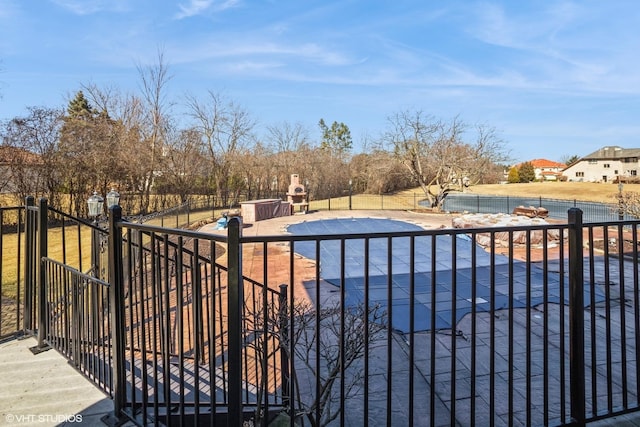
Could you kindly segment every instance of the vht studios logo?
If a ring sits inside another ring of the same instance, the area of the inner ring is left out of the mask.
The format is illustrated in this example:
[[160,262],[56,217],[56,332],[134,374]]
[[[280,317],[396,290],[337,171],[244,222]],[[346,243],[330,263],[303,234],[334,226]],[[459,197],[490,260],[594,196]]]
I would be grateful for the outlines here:
[[33,414],[5,414],[5,421],[12,424],[29,423],[82,423],[82,415],[78,414],[41,414],[37,415]]

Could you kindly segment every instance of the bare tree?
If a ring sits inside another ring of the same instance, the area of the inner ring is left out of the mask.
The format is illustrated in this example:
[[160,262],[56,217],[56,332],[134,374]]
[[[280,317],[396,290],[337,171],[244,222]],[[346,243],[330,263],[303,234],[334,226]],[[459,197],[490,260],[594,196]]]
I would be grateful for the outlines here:
[[87,196],[94,190],[105,195],[111,187],[118,186],[126,177],[128,166],[132,159],[125,155],[127,151],[122,149],[123,141],[127,143],[127,130],[124,126],[122,121],[112,118],[107,110],[95,108],[84,95],[83,91],[79,91],[74,98],[70,100],[60,134],[60,157],[62,164],[74,164],[73,168],[61,168],[60,172],[64,182],[64,189],[68,195],[69,209],[79,215],[86,211],[85,201]]
[[170,121],[169,112],[170,104],[166,98],[166,86],[171,79],[167,63],[165,62],[163,52],[159,51],[157,57],[157,63],[147,67],[139,66],[138,69],[141,80],[141,88],[143,104],[143,111],[142,120],[138,129],[140,133],[140,139],[145,147],[139,153],[145,160],[140,164],[143,168],[142,173],[142,212],[146,212],[149,208],[150,196],[155,177],[161,172],[161,162],[163,158],[166,135]]
[[[82,86],[87,98],[97,111],[107,115],[118,123],[118,134],[111,155],[121,159],[120,166],[125,169],[120,170],[118,175],[112,177],[112,184],[118,187],[121,193],[129,193],[120,201],[127,212],[147,212],[150,208],[149,192],[153,189],[148,185],[164,172],[164,156],[156,156],[154,152],[156,144],[151,144],[146,136],[151,132],[146,130],[149,122],[148,103],[134,94],[126,94],[113,87],[99,87],[93,83]],[[168,116],[164,116],[166,124],[164,131],[173,130]],[[157,160],[153,168],[149,168],[150,160],[155,156]],[[144,197],[132,197],[140,194]],[[162,154],[167,154],[164,149]]]
[[[346,398],[352,397],[358,391],[362,381],[362,369],[349,369],[363,357],[366,348],[370,347],[383,337],[382,333],[386,324],[386,313],[377,305],[370,308],[368,313],[364,310],[364,305],[360,304],[344,311],[337,305],[320,309],[318,316],[313,312],[297,315],[298,324],[295,329],[292,342],[287,342],[285,337],[281,337],[287,345],[285,347],[290,353],[289,357],[295,357],[311,375],[307,377],[309,382],[306,386],[308,391],[313,390],[315,381],[320,382],[320,394],[305,393],[306,398],[298,398],[300,406],[296,415],[306,417],[312,426],[326,426],[340,415],[340,396],[335,389],[338,384],[343,383]],[[294,373],[298,392],[305,385],[300,384],[302,369],[297,368]],[[320,358],[320,371],[316,366],[316,358]],[[321,415],[319,420],[314,417],[317,410]],[[318,340],[320,345],[316,347]]]
[[[366,348],[370,348],[385,337],[383,332],[387,326],[387,315],[378,304],[365,309],[364,303],[342,309],[338,303],[328,303],[326,307],[316,307],[308,301],[297,300],[291,305],[277,306],[274,302],[258,312],[250,312],[245,320],[246,346],[256,354],[259,363],[269,360],[276,360],[275,353],[282,350],[286,355],[285,360],[295,360],[294,368],[290,375],[295,385],[296,396],[282,396],[286,400],[297,403],[291,409],[295,418],[309,421],[310,425],[316,427],[328,425],[340,415],[340,394],[336,389],[342,382],[346,399],[355,395],[362,385],[362,370],[355,365],[362,359]],[[261,379],[257,401],[261,402],[268,387],[265,381],[270,377],[266,370],[275,366],[267,367],[263,363],[260,367]],[[259,423],[263,416],[262,407],[258,404],[254,422]],[[317,383],[321,393],[315,393]],[[282,383],[283,390],[287,390],[287,385]]]
[[369,152],[355,155],[351,160],[350,165],[351,175],[353,182],[353,191],[357,192],[373,194],[382,194],[402,190],[411,187],[413,182],[403,165],[394,158],[393,154],[382,150],[374,149]]
[[276,152],[282,153],[283,152],[297,151],[305,145],[308,144],[309,138],[308,130],[301,123],[291,123],[286,121],[273,125],[267,126],[267,141],[274,146]]
[[311,145],[308,130],[299,123],[293,124],[285,121],[275,125],[267,126],[267,132],[266,139],[272,152],[268,160],[269,170],[269,179],[277,184],[276,192],[284,192],[287,188],[291,174],[304,174],[301,165],[307,163],[307,159],[301,157],[300,153],[305,151]]
[[252,131],[255,123],[247,111],[231,101],[227,101],[220,95],[208,90],[206,100],[201,100],[189,94],[186,99],[189,114],[195,121],[193,127],[200,133],[203,145],[208,157],[213,175],[216,193],[223,199],[223,204],[227,203],[228,192],[232,184],[233,160],[239,152],[248,147],[253,141]]
[[439,208],[448,192],[461,189],[465,185],[476,182],[487,167],[504,159],[503,144],[496,134],[495,130],[484,125],[476,126],[476,137],[474,142],[465,142],[467,126],[457,117],[447,122],[425,115],[420,111],[410,112],[406,111],[390,116],[388,129],[381,139],[383,146],[391,147],[396,158],[404,165],[415,181],[421,188],[432,207]]
[[188,196],[196,191],[203,189],[206,175],[206,159],[201,149],[200,138],[198,132],[192,129],[168,132],[165,149],[166,166],[163,176],[159,177],[158,191],[162,193],[175,194],[179,196],[180,203],[184,203],[188,200]]
[[268,147],[258,142],[250,149],[244,149],[235,156],[235,173],[242,178],[242,190],[246,191],[248,199],[258,199],[271,194],[273,178],[278,176],[279,166],[278,153],[274,154]]
[[7,159],[10,179],[14,190],[22,200],[28,195],[46,195],[53,206],[57,205],[61,180],[59,158],[59,142],[60,132],[63,122],[63,114],[61,110],[48,108],[28,107],[28,115],[10,120],[6,125],[3,132],[3,146],[11,149],[6,153],[12,153],[11,159]]
[[635,218],[640,218],[640,192],[630,191],[621,191],[616,195],[611,197],[616,199],[616,206],[611,210],[620,215],[626,214]]

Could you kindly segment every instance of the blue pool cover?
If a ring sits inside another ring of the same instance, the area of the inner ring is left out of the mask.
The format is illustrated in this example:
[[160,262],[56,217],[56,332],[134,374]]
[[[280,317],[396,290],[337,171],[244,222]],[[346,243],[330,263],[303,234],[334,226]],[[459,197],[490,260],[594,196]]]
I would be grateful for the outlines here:
[[[491,284],[491,255],[478,245],[474,245],[466,235],[460,234],[455,237],[451,235],[436,236],[435,271],[432,271],[432,236],[419,236],[415,237],[414,300],[414,330],[451,329],[454,318],[456,323],[472,310],[472,252],[475,251],[475,281],[476,285],[475,306],[477,311],[490,311],[492,297]],[[394,237],[391,242],[392,250],[391,265],[389,265],[389,238],[377,238],[369,240],[369,273],[368,294],[370,305],[377,304],[388,313],[391,299],[391,322],[393,328],[406,333],[410,331],[410,281],[411,277],[410,258],[410,239],[406,237]],[[510,266],[508,257],[496,254],[494,258],[493,298],[495,309],[508,308],[510,286],[513,295],[512,302],[514,309],[537,305],[544,302],[545,271],[533,262],[528,273],[526,263],[515,260]],[[341,279],[340,266],[341,253],[339,240],[323,240],[320,244],[320,278],[336,286],[345,285],[346,305],[351,306],[361,304],[365,298],[364,239],[347,239],[345,243],[344,283]],[[388,219],[366,218],[339,218],[304,222],[290,225],[287,231],[294,235],[336,235],[337,239],[348,234],[386,232],[421,231],[421,227],[406,222]],[[553,303],[568,302],[568,278],[548,269],[546,279],[547,301]],[[295,242],[295,252],[306,258],[315,259],[316,241]],[[432,283],[436,285],[435,324],[432,326]],[[589,285],[585,283],[585,303],[590,302]],[[604,300],[601,292],[596,291],[596,301]],[[527,283],[530,283],[530,295],[527,301]],[[560,280],[565,284],[562,296]],[[455,243],[455,262],[452,256]],[[455,294],[455,315],[453,303]],[[512,272],[510,284],[510,267]]]

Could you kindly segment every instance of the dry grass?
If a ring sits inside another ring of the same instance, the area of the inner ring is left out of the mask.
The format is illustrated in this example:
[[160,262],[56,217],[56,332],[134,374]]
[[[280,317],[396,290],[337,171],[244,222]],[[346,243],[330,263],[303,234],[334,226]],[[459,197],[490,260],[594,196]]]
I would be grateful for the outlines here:
[[[416,191],[414,197],[414,192],[407,192],[402,194],[390,195],[354,194],[351,199],[351,207],[355,210],[361,209],[366,210],[372,209],[389,210],[404,210],[413,209],[418,201],[424,198],[424,194]],[[310,201],[309,210],[349,210],[349,196],[343,196],[341,197],[331,198],[330,201],[326,199]]]
[[[618,188],[616,184],[608,183],[564,182],[535,182],[533,183],[501,184],[490,184],[473,186],[468,188],[467,192],[472,194],[502,196],[538,197],[565,200],[575,200],[605,203],[610,203],[614,202],[618,195]],[[421,188],[414,188],[397,193],[400,197],[415,193],[422,193]],[[623,191],[636,191],[640,192],[640,185],[630,184],[625,184]]]
[[23,275],[24,273],[24,263],[18,261],[24,261],[24,257],[18,258],[17,241],[17,234],[8,234],[2,236],[2,258],[1,262],[2,276],[2,295],[13,298],[17,295],[17,280],[18,274]]
[[[91,231],[89,227],[81,226],[79,234],[74,227],[71,233],[68,229],[65,237],[66,249],[64,251],[62,228],[56,228],[50,229],[47,235],[48,243],[48,257],[57,261],[63,262],[75,268],[85,271],[90,267],[91,261]],[[25,247],[24,234],[21,235],[21,245],[22,256],[18,259],[18,234],[13,233],[2,235],[2,259],[1,263],[2,273],[2,295],[14,298],[17,294],[17,285],[18,275],[24,278],[25,271],[24,260],[24,253]],[[82,261],[79,257],[78,247],[82,247]]]
[[[533,183],[503,184],[478,185],[468,188],[469,193],[485,195],[537,197],[566,200],[575,200],[606,203],[610,203],[614,202],[618,194],[618,185],[609,183],[567,182],[537,182]],[[630,184],[626,184],[623,191],[640,191],[640,186]]]

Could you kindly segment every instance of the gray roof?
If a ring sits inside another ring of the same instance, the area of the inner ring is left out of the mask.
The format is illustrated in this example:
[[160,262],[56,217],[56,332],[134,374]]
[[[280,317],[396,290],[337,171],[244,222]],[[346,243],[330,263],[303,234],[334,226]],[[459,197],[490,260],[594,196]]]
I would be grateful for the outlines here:
[[640,148],[633,148],[627,149],[617,146],[605,146],[590,154],[581,159],[619,159],[633,157],[640,157]]

